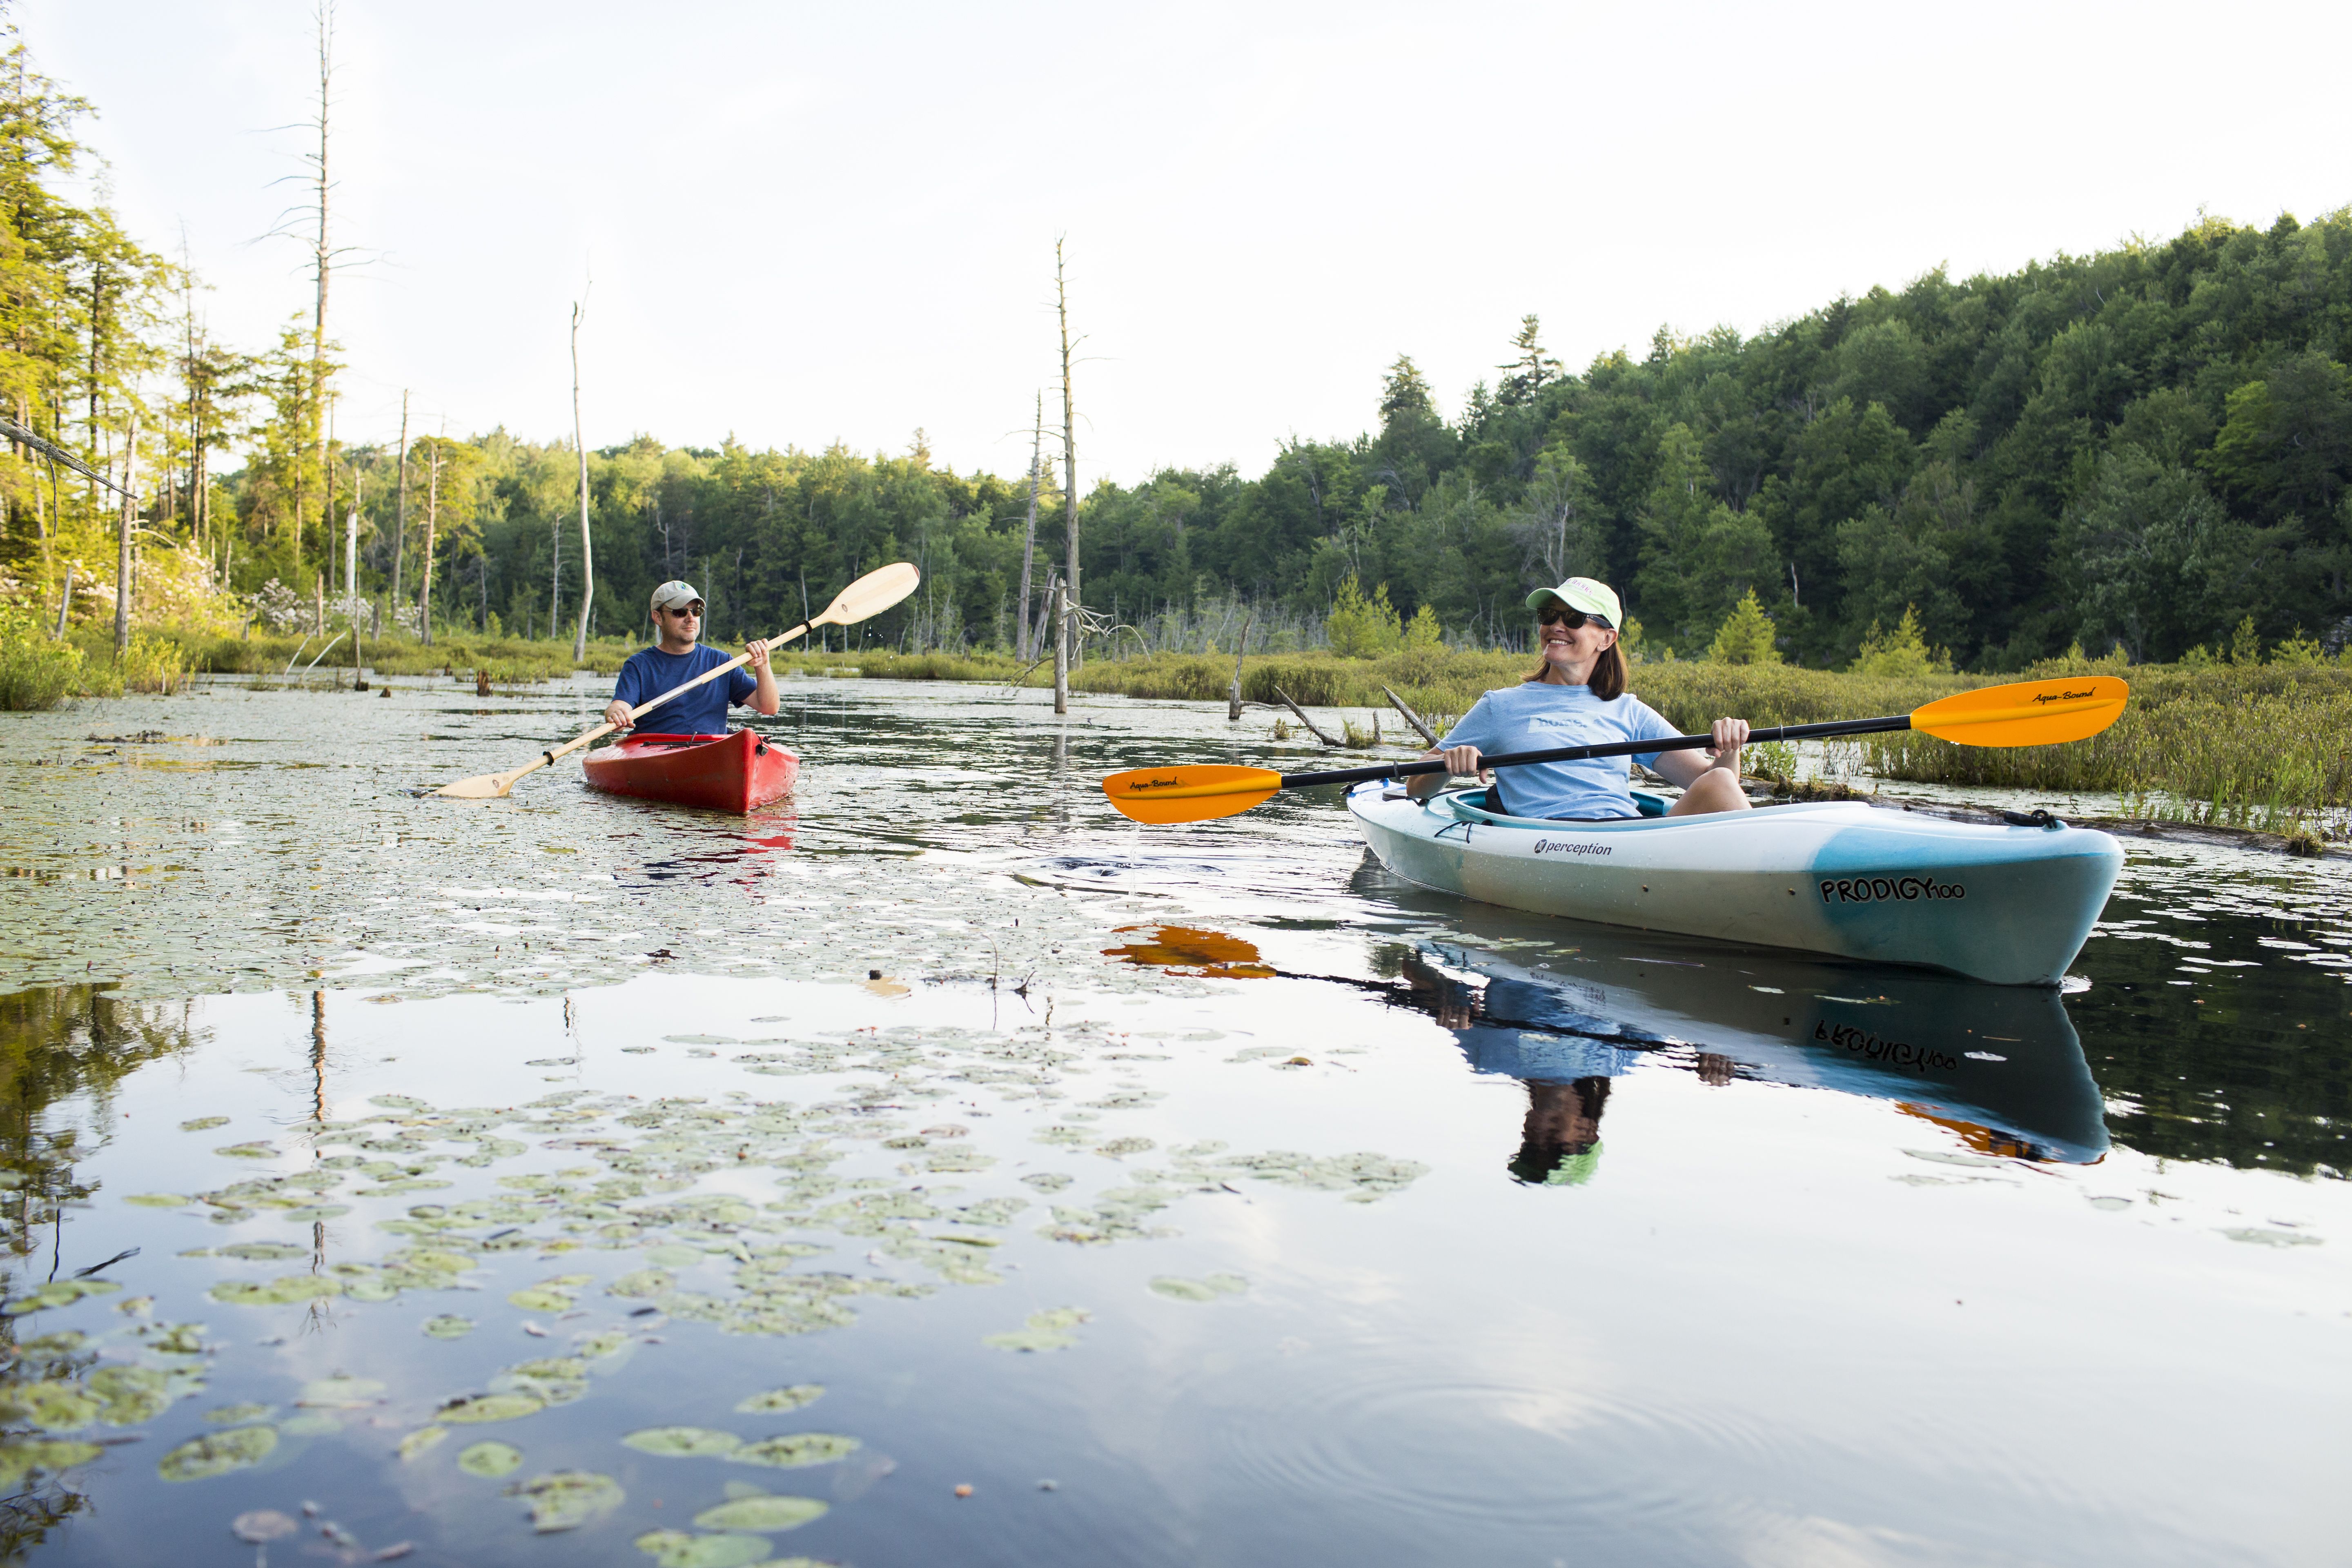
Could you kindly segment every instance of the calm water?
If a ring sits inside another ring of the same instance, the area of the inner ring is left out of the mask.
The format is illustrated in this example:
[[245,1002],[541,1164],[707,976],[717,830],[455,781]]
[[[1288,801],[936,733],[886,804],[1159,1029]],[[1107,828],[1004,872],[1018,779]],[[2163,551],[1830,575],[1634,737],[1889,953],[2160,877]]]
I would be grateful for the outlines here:
[[418,1563],[2342,1563],[2352,1442],[2352,884],[2340,863],[2143,846],[2063,994],[1523,918],[1419,893],[1370,863],[1331,798],[1282,800],[1225,823],[1147,830],[1114,816],[1093,780],[1141,762],[1303,757],[1213,710],[1088,700],[1064,723],[1034,693],[802,681],[770,728],[807,759],[797,799],[744,823],[591,796],[567,773],[488,805],[412,798],[406,788],[520,763],[600,705],[591,683],[493,699],[409,681],[392,698],[241,689],[9,719],[0,1015],[5,1047],[6,1545],[47,1563],[410,1561]]

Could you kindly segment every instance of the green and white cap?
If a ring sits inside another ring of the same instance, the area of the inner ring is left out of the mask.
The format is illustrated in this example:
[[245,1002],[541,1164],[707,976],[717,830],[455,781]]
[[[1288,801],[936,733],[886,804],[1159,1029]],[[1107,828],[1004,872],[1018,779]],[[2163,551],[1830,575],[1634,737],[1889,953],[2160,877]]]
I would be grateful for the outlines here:
[[1601,621],[1611,629],[1622,629],[1623,620],[1619,595],[1606,584],[1589,577],[1570,577],[1555,588],[1538,589],[1528,595],[1527,605],[1530,610],[1540,610],[1549,604],[1557,602]]
[[654,590],[651,596],[651,606],[655,610],[681,608],[689,604],[701,601],[704,597],[693,585],[683,581],[672,580],[664,583]]

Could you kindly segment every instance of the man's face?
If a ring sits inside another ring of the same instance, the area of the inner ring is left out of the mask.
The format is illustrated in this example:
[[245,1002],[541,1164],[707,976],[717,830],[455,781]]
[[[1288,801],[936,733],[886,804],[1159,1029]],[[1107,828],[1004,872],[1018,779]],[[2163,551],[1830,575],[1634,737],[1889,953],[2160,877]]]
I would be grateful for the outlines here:
[[663,633],[665,639],[691,643],[698,640],[704,604],[698,600],[677,608],[662,607],[656,610],[656,622]]

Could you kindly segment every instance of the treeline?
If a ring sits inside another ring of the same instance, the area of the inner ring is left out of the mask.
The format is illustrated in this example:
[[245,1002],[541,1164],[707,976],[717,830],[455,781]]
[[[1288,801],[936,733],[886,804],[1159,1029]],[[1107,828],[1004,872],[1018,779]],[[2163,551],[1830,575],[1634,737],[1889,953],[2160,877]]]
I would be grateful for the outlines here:
[[[1532,315],[1450,418],[1409,356],[1399,356],[1354,439],[1287,442],[1263,472],[1165,469],[1131,485],[1079,475],[1083,601],[1118,647],[1294,647],[1318,642],[1349,580],[1414,641],[1506,647],[1525,638],[1527,588],[1580,573],[1618,584],[1652,657],[1735,646],[1812,667],[1846,667],[1911,616],[1926,642],[1968,669],[2015,670],[2071,646],[2157,662],[2246,639],[2344,641],[2352,542],[2352,214],[2258,229],[2205,219],[2175,238],[1954,283],[1940,269],[1744,339],[1727,328],[1688,339],[1661,329],[1641,358],[1614,353],[1571,374],[1547,353]],[[109,212],[66,200],[84,104],[39,76],[11,33],[0,68],[0,400],[18,424],[140,491],[131,598],[140,619],[551,633],[579,614],[578,459],[571,446],[489,434],[362,445],[338,441],[324,299],[250,353],[207,338],[197,279],[130,239]],[[857,636],[904,649],[1019,648],[1034,631],[1066,540],[1055,452],[1032,473],[961,475],[933,463],[919,433],[903,454],[667,447],[649,437],[589,455],[596,633],[635,634],[653,583],[683,575],[706,591],[717,636],[778,630],[864,570],[900,557],[923,566],[925,590]],[[54,617],[74,573],[74,619],[112,613],[119,510],[104,491],[19,441],[0,460],[0,598]],[[1769,621],[1717,636],[1748,594]]]

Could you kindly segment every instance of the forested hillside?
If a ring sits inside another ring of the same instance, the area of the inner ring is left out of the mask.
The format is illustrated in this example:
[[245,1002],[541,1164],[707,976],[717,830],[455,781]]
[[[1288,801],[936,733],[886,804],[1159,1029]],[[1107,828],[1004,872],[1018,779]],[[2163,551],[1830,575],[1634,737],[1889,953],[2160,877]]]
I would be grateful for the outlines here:
[[[1967,668],[2012,669],[2074,643],[2154,662],[2225,642],[2249,616],[2263,639],[2345,637],[2352,539],[2352,216],[2340,210],[2307,226],[2284,216],[2265,230],[2207,219],[2175,238],[1954,282],[1939,269],[1745,339],[1727,328],[1606,356],[1571,374],[1545,353],[1535,316],[1498,336],[1496,373],[1449,412],[1404,353],[1366,397],[1362,434],[1283,445],[1267,466],[1095,476],[1078,452],[1083,598],[1106,619],[1144,626],[1157,646],[1233,636],[1245,614],[1281,645],[1313,640],[1349,576],[1409,618],[1427,605],[1451,642],[1494,646],[1524,637],[1527,587],[1580,572],[1621,584],[1650,652],[1701,656],[1731,607],[1753,590],[1784,658],[1817,668],[1851,662],[1869,630],[1914,611],[1927,640]],[[492,432],[360,445],[334,438],[337,361],[322,289],[271,345],[222,345],[205,334],[200,282],[125,234],[110,211],[68,201],[83,103],[40,78],[14,37],[0,89],[0,400],[16,422],[139,491],[133,589],[136,619],[307,625],[356,616],[384,630],[433,621],[548,636],[579,613],[578,459],[570,444]],[[1017,645],[1024,539],[1034,510],[1034,617],[1066,540],[1050,435],[1041,478],[957,474],[933,463],[919,431],[903,453],[672,447],[651,437],[589,455],[597,632],[635,631],[652,583],[684,575],[706,589],[720,637],[780,629],[864,569],[902,556],[924,567],[927,589],[864,634],[908,649]],[[120,510],[109,494],[16,440],[0,460],[0,599],[53,618],[72,573],[75,620],[113,616]],[[357,514],[357,582],[345,583],[345,525]],[[1235,374],[1281,376],[1235,346]]]

